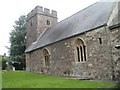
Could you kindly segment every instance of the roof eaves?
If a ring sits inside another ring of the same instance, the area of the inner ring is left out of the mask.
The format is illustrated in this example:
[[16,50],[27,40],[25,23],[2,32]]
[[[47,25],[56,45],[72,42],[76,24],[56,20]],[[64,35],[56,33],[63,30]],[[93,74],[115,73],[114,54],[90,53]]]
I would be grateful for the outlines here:
[[94,28],[81,33],[73,35],[69,37],[63,38],[65,39],[58,40],[54,42],[47,44],[43,46],[38,47],[28,51],[26,53],[35,51],[36,50],[47,46],[61,41],[74,37],[87,32],[100,28],[104,26],[108,26],[107,25],[106,23],[102,25]]

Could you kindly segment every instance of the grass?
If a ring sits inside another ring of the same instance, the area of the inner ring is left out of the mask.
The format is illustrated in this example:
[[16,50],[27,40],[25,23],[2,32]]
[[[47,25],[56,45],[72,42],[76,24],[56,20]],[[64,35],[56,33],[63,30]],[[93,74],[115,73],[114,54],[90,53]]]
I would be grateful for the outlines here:
[[2,87],[5,88],[107,88],[115,86],[115,83],[109,82],[99,82],[89,81],[77,80],[64,78],[53,76],[39,74],[35,73],[20,71],[14,71],[16,72],[8,71],[3,71],[2,74]]

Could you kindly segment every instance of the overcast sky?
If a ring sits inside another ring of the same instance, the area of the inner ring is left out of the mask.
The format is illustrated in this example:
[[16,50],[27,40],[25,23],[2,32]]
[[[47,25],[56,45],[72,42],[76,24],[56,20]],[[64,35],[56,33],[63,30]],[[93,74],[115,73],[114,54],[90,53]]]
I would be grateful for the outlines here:
[[0,3],[0,30],[1,28],[0,33],[0,55],[3,55],[4,53],[8,53],[8,51],[5,46],[10,46],[9,39],[10,35],[9,34],[13,28],[13,25],[15,25],[14,21],[17,20],[18,20],[19,16],[23,15],[27,15],[34,7],[38,5],[48,8],[52,10],[56,10],[58,13],[58,21],[60,21],[68,17],[77,12],[94,3],[100,1],[98,0],[1,0]]

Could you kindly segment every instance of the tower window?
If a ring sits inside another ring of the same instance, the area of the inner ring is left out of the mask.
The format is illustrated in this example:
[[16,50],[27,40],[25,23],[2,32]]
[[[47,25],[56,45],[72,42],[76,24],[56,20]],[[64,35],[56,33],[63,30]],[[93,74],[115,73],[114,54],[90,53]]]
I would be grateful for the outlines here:
[[50,21],[48,19],[47,21],[47,25],[50,25]]
[[102,40],[103,39],[99,38],[99,43],[102,44]]

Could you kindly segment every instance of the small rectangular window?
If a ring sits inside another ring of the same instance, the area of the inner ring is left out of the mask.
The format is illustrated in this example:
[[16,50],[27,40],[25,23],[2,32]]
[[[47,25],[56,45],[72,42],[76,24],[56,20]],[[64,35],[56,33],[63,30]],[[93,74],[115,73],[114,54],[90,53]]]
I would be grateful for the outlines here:
[[99,43],[102,44],[102,40],[103,39],[99,38]]
[[47,21],[47,25],[50,25],[50,21],[48,19]]

